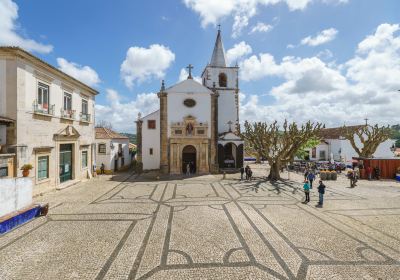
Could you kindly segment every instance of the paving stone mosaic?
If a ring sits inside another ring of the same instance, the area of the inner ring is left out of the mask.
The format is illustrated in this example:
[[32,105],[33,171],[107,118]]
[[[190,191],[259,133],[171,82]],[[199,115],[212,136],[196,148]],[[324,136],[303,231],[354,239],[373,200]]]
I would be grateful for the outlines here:
[[125,173],[113,178],[105,176],[59,191],[46,194],[35,198],[36,202],[50,202],[49,215],[32,221],[0,237],[0,279],[199,279],[400,279],[400,184],[393,181],[361,181],[355,189],[348,188],[348,181],[340,175],[338,181],[326,182],[327,187],[324,208],[315,208],[318,196],[315,187],[311,193],[311,203],[303,205],[302,174],[283,174],[291,179],[276,183],[270,183],[263,180],[266,173],[264,166],[253,166],[255,180],[248,182],[239,180],[237,174],[229,174],[223,181],[222,176],[209,175],[189,178],[170,178],[166,180],[151,180],[150,176],[141,176]]

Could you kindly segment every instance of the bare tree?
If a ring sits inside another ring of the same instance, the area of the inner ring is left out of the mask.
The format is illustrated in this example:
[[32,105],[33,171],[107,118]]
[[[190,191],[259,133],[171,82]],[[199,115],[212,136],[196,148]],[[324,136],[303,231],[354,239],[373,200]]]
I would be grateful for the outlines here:
[[[367,125],[352,127],[348,127],[344,126],[342,129],[344,137],[349,140],[351,145],[358,155],[359,157],[363,157],[367,158],[372,157],[379,145],[385,141],[390,138],[392,132],[389,126],[381,126],[381,127],[377,124],[373,125]],[[357,146],[357,137],[361,143],[361,147]]]
[[310,121],[300,127],[294,122],[289,124],[286,119],[281,128],[276,121],[270,124],[263,122],[249,123],[247,120],[244,125],[245,131],[241,135],[252,149],[267,160],[270,166],[270,173],[268,177],[271,180],[280,180],[280,169],[288,163],[292,161],[297,151],[307,143],[310,139],[317,138],[321,130],[324,126],[320,123],[315,124]]
[[112,130],[113,128],[111,123],[107,121],[103,120],[101,120],[97,122],[96,127],[100,127],[105,128]]

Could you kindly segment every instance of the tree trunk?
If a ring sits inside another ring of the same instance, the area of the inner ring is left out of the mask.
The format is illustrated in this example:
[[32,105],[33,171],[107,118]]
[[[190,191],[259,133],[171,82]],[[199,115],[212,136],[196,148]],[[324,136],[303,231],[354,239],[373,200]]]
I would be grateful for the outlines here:
[[272,163],[274,164],[270,164],[270,172],[268,178],[273,181],[276,181],[281,179],[280,174],[280,165],[277,163]]
[[259,154],[257,152],[256,157],[256,162],[254,163],[259,164],[261,163],[261,158]]

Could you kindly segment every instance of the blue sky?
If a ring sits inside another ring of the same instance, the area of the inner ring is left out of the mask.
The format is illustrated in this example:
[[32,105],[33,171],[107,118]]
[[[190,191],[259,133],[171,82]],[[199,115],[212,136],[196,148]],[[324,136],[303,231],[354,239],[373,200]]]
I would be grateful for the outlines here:
[[[225,50],[232,49],[231,56],[241,66],[241,119],[263,120],[284,119],[324,121],[329,126],[360,122],[366,116],[379,123],[393,123],[400,122],[399,102],[392,99],[400,99],[395,89],[400,87],[400,48],[399,38],[400,2],[395,0],[376,1],[372,0],[247,0],[215,1],[211,0],[119,1],[88,0],[82,1],[45,0],[23,1],[0,0],[0,44],[5,45],[19,45],[50,63],[83,81],[89,83],[101,93],[97,98],[97,118],[112,121],[116,130],[130,132],[134,131],[134,119],[139,111],[145,114],[158,108],[156,95],[162,78],[168,86],[177,82],[182,70],[190,63],[194,65],[194,74],[198,76],[210,58],[216,34],[216,24],[221,23]],[[33,40],[36,45],[26,41]]]

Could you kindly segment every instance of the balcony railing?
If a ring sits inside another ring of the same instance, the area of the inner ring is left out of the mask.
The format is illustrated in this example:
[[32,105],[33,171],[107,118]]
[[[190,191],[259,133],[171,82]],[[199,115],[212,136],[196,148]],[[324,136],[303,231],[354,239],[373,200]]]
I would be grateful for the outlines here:
[[54,106],[56,105],[44,104],[38,104],[37,100],[35,100],[33,104],[33,109],[34,113],[49,115],[53,116],[54,114]]
[[91,118],[91,115],[86,113],[80,113],[80,121],[83,122],[90,122]]
[[75,119],[75,115],[76,111],[74,110],[67,110],[61,109],[61,117],[64,118],[71,119]]

